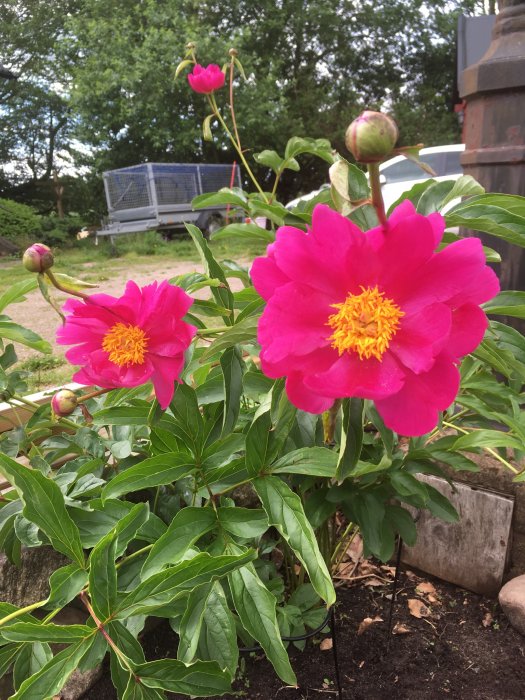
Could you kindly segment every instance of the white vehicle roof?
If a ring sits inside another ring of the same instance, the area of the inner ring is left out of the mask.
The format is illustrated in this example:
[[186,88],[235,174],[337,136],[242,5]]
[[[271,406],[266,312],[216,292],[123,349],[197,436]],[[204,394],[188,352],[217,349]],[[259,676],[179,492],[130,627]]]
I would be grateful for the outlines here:
[[[450,144],[452,145],[447,145],[424,148],[419,151],[419,157],[423,156],[427,154],[450,152],[460,152],[465,150],[465,144]],[[390,159],[379,166],[379,170],[381,171],[385,168],[390,166],[405,159],[404,155],[399,155]]]

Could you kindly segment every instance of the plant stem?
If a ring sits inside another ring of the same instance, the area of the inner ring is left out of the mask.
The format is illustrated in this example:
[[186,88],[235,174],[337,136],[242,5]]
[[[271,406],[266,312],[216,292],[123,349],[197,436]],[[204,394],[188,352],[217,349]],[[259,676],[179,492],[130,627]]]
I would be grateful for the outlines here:
[[226,124],[219,111],[213,94],[209,94],[208,98],[212,111],[216,117],[229,138],[231,142],[238,154],[249,176],[256,188],[263,198],[264,202],[268,204],[268,199],[251,169],[245,157],[240,143],[238,143]]
[[233,56],[230,63],[229,80],[229,89],[230,111],[236,142],[240,150],[241,147],[240,139],[237,126],[234,107],[233,86],[234,60]]
[[109,392],[113,390],[108,388],[103,388],[83,395],[77,398],[77,403],[81,403],[87,401],[91,399]]
[[71,295],[77,296],[84,300],[85,300],[90,296],[84,293],[77,290],[74,290],[63,285],[59,282],[51,271],[52,270],[46,270],[45,274],[54,286],[59,290]]
[[[343,534],[340,539],[338,544],[333,553],[331,557],[330,563],[332,566],[336,563],[338,564],[337,558],[341,548],[347,549],[346,539],[351,530],[355,527],[354,522],[349,522]],[[357,530],[352,535],[348,544],[353,540],[356,534]]]
[[43,606],[48,600],[46,599],[29,605],[23,608],[21,608],[15,611],[0,619],[0,626],[2,626],[8,622],[26,613],[29,613],[34,610],[38,608]]
[[381,189],[379,167],[379,163],[369,163],[368,168],[372,197],[372,203],[376,211],[380,225],[386,228],[388,226]]
[[145,552],[151,550],[154,544],[150,544],[122,558],[116,565],[117,570],[124,564],[138,557]]

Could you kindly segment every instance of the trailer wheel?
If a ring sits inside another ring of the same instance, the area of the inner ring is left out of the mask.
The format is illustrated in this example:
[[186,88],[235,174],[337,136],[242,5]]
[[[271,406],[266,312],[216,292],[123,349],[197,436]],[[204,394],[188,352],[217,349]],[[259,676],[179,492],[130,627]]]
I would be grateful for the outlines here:
[[217,231],[224,226],[225,222],[223,218],[220,214],[212,214],[207,220],[205,225],[203,229],[203,233],[206,239],[208,239]]

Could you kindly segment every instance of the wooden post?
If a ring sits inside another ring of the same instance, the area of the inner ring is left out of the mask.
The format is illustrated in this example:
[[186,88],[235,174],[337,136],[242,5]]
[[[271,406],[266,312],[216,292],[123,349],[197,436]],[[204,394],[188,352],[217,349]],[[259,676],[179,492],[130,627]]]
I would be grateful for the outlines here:
[[[462,163],[465,173],[473,176],[490,192],[525,195],[525,0],[501,0],[489,48],[480,61],[463,71],[462,96],[466,103],[464,134],[466,149],[462,157]],[[525,250],[481,233],[484,243],[497,250],[502,258],[499,272],[502,289],[525,290]]]

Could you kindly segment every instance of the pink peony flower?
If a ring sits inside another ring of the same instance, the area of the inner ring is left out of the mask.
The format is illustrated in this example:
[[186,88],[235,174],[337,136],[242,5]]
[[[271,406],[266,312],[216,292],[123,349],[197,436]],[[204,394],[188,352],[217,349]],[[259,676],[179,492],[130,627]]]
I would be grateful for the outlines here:
[[196,63],[192,73],[188,74],[188,81],[192,89],[198,93],[209,94],[223,86],[225,82],[225,75],[217,64],[209,64],[206,68]]
[[255,288],[268,303],[258,326],[262,370],[271,378],[286,377],[287,397],[299,408],[316,414],[327,410],[336,398],[357,397],[373,400],[387,427],[399,433],[412,436],[425,434],[436,426],[440,412],[449,407],[459,390],[458,360],[475,349],[484,336],[488,320],[478,305],[494,297],[500,289],[497,277],[486,264],[481,242],[475,238],[462,239],[435,253],[444,231],[444,219],[437,213],[426,217],[416,213],[408,199],[392,213],[387,230],[379,227],[365,233],[340,214],[321,204],[314,208],[312,226],[307,233],[290,226],[281,227],[266,256],[255,259],[251,272]]
[[124,294],[118,298],[104,294],[93,294],[84,301],[69,299],[63,307],[67,315],[65,325],[57,330],[57,343],[64,345],[76,345],[65,353],[68,361],[83,367],[72,377],[75,381],[88,385],[93,384],[104,388],[134,387],[151,380],[158,400],[162,408],[168,407],[174,392],[174,380],[178,380],[184,365],[184,353],[196,332],[196,328],[181,319],[194,301],[182,289],[165,281],[159,284],[155,282],[140,289],[134,281],[128,281]]

